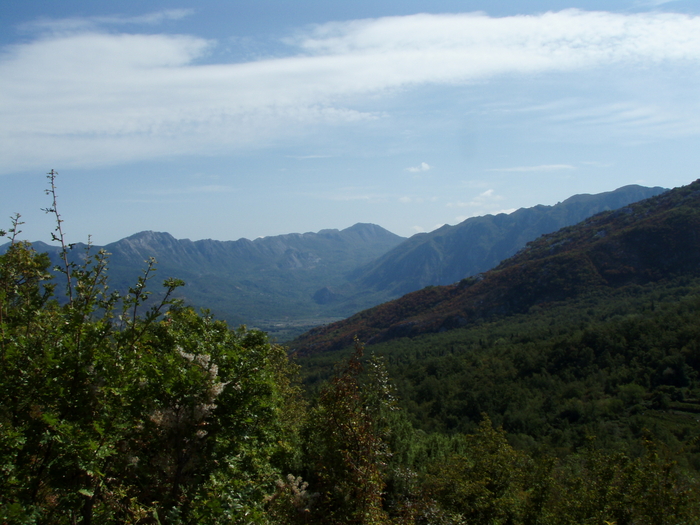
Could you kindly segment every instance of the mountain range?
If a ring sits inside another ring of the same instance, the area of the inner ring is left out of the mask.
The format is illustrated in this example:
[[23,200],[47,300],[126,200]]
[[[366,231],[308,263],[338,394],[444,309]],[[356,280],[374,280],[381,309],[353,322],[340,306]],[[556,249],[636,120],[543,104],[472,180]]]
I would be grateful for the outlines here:
[[625,286],[635,285],[640,286],[681,275],[696,275],[700,264],[700,180],[689,185],[663,193],[654,197],[592,216],[576,225],[562,228],[528,243],[526,247],[490,270],[445,286],[430,286],[397,299],[358,313],[345,320],[314,329],[289,344],[302,355],[344,348],[352,344],[355,337],[369,344],[472,326],[496,318],[522,314],[588,294],[603,293]]
[[468,219],[454,226],[446,225],[432,232],[415,235],[353,274],[353,281],[360,290],[373,290],[379,292],[388,292],[388,296],[395,297],[432,285],[450,284],[472,275],[486,271],[517,252],[528,242],[540,236],[577,223],[599,212],[616,209],[663,192],[663,188],[649,188],[631,185],[609,192],[592,195],[587,194],[575,195],[553,206],[540,205],[529,208],[522,208],[510,214],[487,215]]
[[[158,278],[175,277],[185,280],[188,285],[179,292],[186,303],[210,309],[213,314],[233,324],[248,324],[267,331],[280,340],[287,340],[311,327],[345,318],[357,312],[427,286],[449,284],[487,270],[513,254],[539,236],[573,224],[602,211],[616,209],[663,192],[663,188],[649,188],[634,185],[595,195],[577,195],[552,206],[543,205],[520,209],[512,213],[470,218],[455,226],[447,226],[406,239],[373,224],[357,224],[343,230],[322,230],[316,233],[290,234],[247,240],[228,241],[176,239],[168,233],[144,231],[102,247],[90,247],[93,252],[102,248],[111,254],[109,266],[111,287],[124,291],[136,281],[149,258],[156,258]],[[70,252],[75,262],[83,259],[87,246],[77,243]],[[58,248],[36,241],[35,249],[49,252],[57,263]]]

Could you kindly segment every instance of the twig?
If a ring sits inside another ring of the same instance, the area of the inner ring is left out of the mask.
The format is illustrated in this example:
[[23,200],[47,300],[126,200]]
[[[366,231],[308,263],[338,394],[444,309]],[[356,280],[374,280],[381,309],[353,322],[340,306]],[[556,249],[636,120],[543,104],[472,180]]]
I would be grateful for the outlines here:
[[52,204],[50,208],[43,208],[44,213],[54,214],[56,219],[56,228],[51,234],[52,240],[60,242],[62,250],[61,255],[64,265],[64,270],[67,280],[67,287],[70,304],[73,304],[73,291],[71,271],[71,266],[68,260],[68,250],[72,248],[72,245],[66,245],[64,234],[62,230],[62,224],[63,220],[60,215],[57,208],[57,199],[55,182],[58,172],[52,169],[47,175],[47,179],[51,182],[49,189],[45,190],[45,194],[52,196]]

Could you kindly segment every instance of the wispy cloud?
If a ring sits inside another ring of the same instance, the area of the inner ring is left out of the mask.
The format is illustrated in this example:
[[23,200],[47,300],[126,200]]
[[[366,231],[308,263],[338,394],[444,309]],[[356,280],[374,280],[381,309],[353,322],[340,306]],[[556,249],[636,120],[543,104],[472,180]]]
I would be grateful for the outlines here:
[[551,171],[570,170],[577,169],[573,166],[568,164],[554,164],[550,165],[522,166],[515,167],[501,168],[496,168],[488,169],[485,171],[494,172],[536,172]]
[[195,9],[168,9],[137,16],[128,17],[119,15],[90,17],[76,17],[60,19],[54,19],[44,18],[23,24],[18,28],[23,31],[34,32],[40,31],[45,32],[61,33],[90,30],[95,30],[103,26],[136,25],[157,25],[167,21],[179,20],[194,14]]
[[425,162],[420,162],[422,163],[418,165],[413,167],[406,168],[407,171],[414,173],[428,171],[433,168],[431,166]]
[[431,228],[427,228],[427,229],[421,226],[416,225],[411,228],[415,233],[424,233],[436,230],[445,225],[443,224],[436,224]]
[[[644,93],[630,100],[618,101],[611,103],[594,103],[584,98],[571,97],[548,101],[544,104],[518,105],[504,103],[495,110],[506,114],[511,113],[517,116],[526,114],[532,118],[537,118],[555,130],[556,134],[564,133],[572,140],[594,133],[600,134],[595,130],[605,130],[605,136],[676,138],[700,133],[700,105],[695,98],[685,90],[697,91],[698,78],[691,80],[686,73],[681,74],[685,79],[679,78],[674,82],[674,77],[667,73],[642,80],[639,76],[626,82],[636,82],[644,87]],[[657,96],[661,92],[665,92],[665,96]]]
[[626,133],[632,132],[671,136],[684,134],[700,129],[700,124],[695,120],[688,121],[687,116],[689,111],[695,111],[694,105],[687,105],[683,108],[670,109],[670,105],[664,100],[665,108],[660,101],[656,104],[644,104],[629,102],[602,105],[597,107],[571,107],[567,109],[563,109],[547,118],[552,122],[568,126],[573,124],[579,128],[605,128]]
[[487,205],[491,205],[498,201],[500,201],[504,198],[496,193],[492,188],[481,193],[470,201],[459,201],[447,203],[447,207],[451,207],[463,208],[467,207],[474,208],[481,208]]
[[[33,27],[47,31],[32,41],[4,48],[0,53],[0,170],[6,172],[59,164],[65,167],[107,165],[177,154],[210,153],[270,145],[281,137],[295,136],[311,125],[357,125],[382,118],[383,114],[364,111],[352,106],[362,97],[423,84],[464,84],[510,74],[525,75],[605,66],[666,64],[675,61],[694,67],[700,60],[700,17],[669,13],[622,14],[573,10],[499,18],[478,14],[433,15],[425,14],[323,24],[301,32],[288,42],[288,57],[241,63],[201,63],[218,44],[195,36],[101,32],[101,27],[122,24],[155,24],[189,15],[189,10],[164,11],[137,17],[107,17],[38,22]],[[654,115],[618,113],[630,123],[653,122]],[[537,169],[573,169],[556,165]],[[526,166],[509,171],[534,171]],[[423,172],[425,163],[413,168]]]
[[469,201],[460,201],[447,203],[447,207],[452,208],[464,208],[471,209],[465,214],[459,215],[454,218],[455,222],[459,223],[470,218],[487,214],[491,214],[512,213],[515,209],[502,209],[500,202],[504,200],[503,196],[496,193],[494,189],[490,189],[481,193]]
[[[510,214],[517,210],[515,208],[511,208],[507,209],[502,209],[495,211],[490,212],[491,215]],[[462,215],[455,217],[456,223],[460,223],[466,220],[474,217],[481,214],[474,213],[469,215]]]
[[504,199],[501,195],[497,194],[492,188],[481,193],[469,201],[463,202],[456,202],[448,203],[447,206],[451,208],[466,208],[471,210],[465,214],[456,216],[454,219],[456,223],[460,223],[472,217],[490,214],[495,215],[503,213],[510,214],[516,209],[505,209],[501,208],[502,204],[498,204]]
[[676,2],[678,0],[638,0],[633,3],[637,7],[658,7],[670,3]]

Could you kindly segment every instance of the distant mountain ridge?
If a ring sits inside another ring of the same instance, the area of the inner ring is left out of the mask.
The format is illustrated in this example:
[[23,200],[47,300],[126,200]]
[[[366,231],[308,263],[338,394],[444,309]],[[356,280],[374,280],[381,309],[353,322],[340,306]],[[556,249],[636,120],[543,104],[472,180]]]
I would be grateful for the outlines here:
[[[187,284],[179,292],[187,304],[210,309],[214,315],[231,323],[253,325],[285,338],[288,324],[297,334],[310,326],[344,317],[326,313],[328,297],[334,297],[333,288],[343,284],[351,271],[375,259],[406,239],[373,224],[359,223],[343,230],[325,229],[315,233],[295,233],[261,238],[230,241],[177,239],[166,232],[143,231],[104,246],[92,246],[91,254],[102,248],[109,253],[110,287],[124,291],[134,284],[151,256],[157,260],[156,271],[151,289],[159,290],[157,283],[168,277],[182,278]],[[59,266],[58,256],[59,248],[42,242],[34,242],[35,249],[48,252]],[[78,263],[84,256],[86,245],[78,243],[71,252],[72,259]],[[325,288],[327,298],[316,293]]]
[[178,240],[168,233],[144,231],[105,246],[112,255],[111,260],[113,264],[139,264],[151,256],[162,259],[162,264],[231,272],[254,270],[259,271],[275,269],[296,269],[324,267],[353,266],[384,252],[387,248],[398,244],[405,239],[376,225],[359,223],[343,230],[326,229],[315,233],[295,233],[249,240],[244,238],[234,241],[220,241],[208,239],[195,241],[187,239]]
[[327,320],[323,306],[316,303],[312,298],[319,288],[330,287],[343,282],[347,273],[385,253],[405,239],[376,225],[360,223],[342,230],[327,229],[314,233],[296,233],[260,238],[254,240],[220,241],[208,239],[195,241],[177,240],[168,233],[142,232],[105,246],[110,253],[110,271],[118,276],[122,287],[133,281],[135,268],[142,266],[144,260],[151,256],[156,258],[160,275],[183,278],[188,284],[182,291],[187,302],[208,307],[219,317],[223,317],[233,324],[251,324],[270,331],[274,331],[274,325],[285,319],[308,326]]
[[584,194],[573,196],[553,206],[540,205],[529,208],[522,208],[510,214],[489,215],[471,218],[453,226],[446,225],[432,232],[413,236],[373,262],[355,272],[353,276],[360,288],[374,290],[378,292],[387,291],[395,297],[432,285],[445,285],[488,270],[514,254],[529,242],[540,236],[577,223],[599,212],[613,210],[667,191],[661,187],[649,188],[636,185],[629,185],[613,191],[594,195]]
[[621,208],[593,216],[580,223],[538,238],[517,254],[489,271],[451,285],[428,287],[406,295],[401,298],[358,313],[348,319],[312,330],[289,344],[300,353],[313,353],[342,348],[351,344],[355,336],[370,344],[401,337],[410,337],[462,327],[490,318],[528,312],[533,306],[566,300],[599,289],[651,282],[676,275],[697,275],[700,270],[700,180],[691,184]]

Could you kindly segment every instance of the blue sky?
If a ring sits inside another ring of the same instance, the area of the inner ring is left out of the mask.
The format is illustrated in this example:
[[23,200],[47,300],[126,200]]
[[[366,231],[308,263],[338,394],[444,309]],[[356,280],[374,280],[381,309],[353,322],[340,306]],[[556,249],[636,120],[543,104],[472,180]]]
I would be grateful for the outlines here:
[[40,209],[47,206],[45,172],[58,170],[59,202],[69,240],[108,243],[142,230],[168,231],[178,238],[227,240],[346,227],[358,222],[372,222],[405,236],[480,215],[557,202],[577,193],[598,193],[629,184],[675,187],[697,180],[700,149],[700,5],[691,1],[371,1],[339,2],[303,0],[118,2],[34,0],[0,3],[0,208],[7,226],[12,213],[22,213],[24,238],[47,241],[53,224]]

